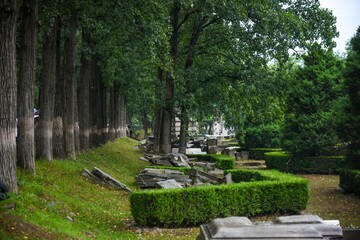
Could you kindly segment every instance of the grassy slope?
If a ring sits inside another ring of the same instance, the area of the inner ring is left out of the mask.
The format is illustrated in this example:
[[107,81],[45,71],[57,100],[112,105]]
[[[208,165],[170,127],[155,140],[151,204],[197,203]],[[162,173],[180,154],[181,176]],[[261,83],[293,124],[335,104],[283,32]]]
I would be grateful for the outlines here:
[[[129,193],[119,190],[105,188],[95,184],[85,178],[81,175],[83,167],[90,169],[97,167],[108,173],[131,188],[135,190],[134,176],[148,163],[138,160],[141,154],[139,150],[135,149],[137,142],[127,138],[109,143],[102,147],[80,155],[76,161],[68,160],[60,160],[49,163],[44,161],[37,161],[37,173],[35,177],[22,173],[18,175],[20,190],[19,195],[13,195],[10,199],[0,202],[0,217],[9,214],[9,210],[4,211],[5,205],[15,203],[15,210],[11,211],[11,215],[15,215],[22,219],[51,233],[53,239],[90,239],[96,235],[96,239],[138,239],[138,235],[133,232],[124,230],[124,225],[132,219],[128,199]],[[6,231],[0,225],[0,239],[8,235],[16,236],[21,239],[32,233],[22,229],[25,233],[20,232],[11,223]],[[35,236],[40,239],[46,236]]]

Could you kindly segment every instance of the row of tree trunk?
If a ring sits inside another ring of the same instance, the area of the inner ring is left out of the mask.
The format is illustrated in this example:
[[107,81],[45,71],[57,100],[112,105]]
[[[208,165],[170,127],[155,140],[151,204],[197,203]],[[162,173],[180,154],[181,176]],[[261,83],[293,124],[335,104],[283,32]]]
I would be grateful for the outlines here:
[[[76,153],[98,146],[107,142],[126,135],[126,120],[125,100],[116,84],[112,87],[105,87],[99,65],[99,57],[95,54],[81,56],[80,82],[77,87],[75,63],[76,55],[77,31],[76,12],[72,10],[67,18],[54,14],[52,23],[48,26],[43,26],[42,59],[40,79],[40,95],[39,102],[40,114],[36,127],[34,123],[34,95],[36,60],[36,47],[38,32],[38,12],[39,0],[24,0],[20,10],[20,18],[19,49],[17,57],[16,50],[16,27],[17,11],[16,0],[0,1],[0,82],[1,86],[0,91],[0,180],[10,187],[12,192],[17,192],[16,166],[35,174],[35,157],[45,159],[50,161],[54,158],[76,158]],[[85,44],[91,45],[91,35],[83,30],[83,40]],[[18,80],[16,72],[16,56],[19,63]],[[66,29],[63,39],[61,35],[61,29]]]

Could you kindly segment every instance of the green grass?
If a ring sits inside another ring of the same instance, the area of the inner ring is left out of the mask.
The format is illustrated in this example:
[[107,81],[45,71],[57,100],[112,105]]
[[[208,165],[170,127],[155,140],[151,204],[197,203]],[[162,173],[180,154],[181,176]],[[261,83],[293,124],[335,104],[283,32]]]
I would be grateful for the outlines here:
[[[119,190],[107,188],[96,184],[82,176],[82,170],[87,167],[90,171],[94,167],[98,167],[133,189],[137,188],[133,177],[148,164],[138,159],[143,154],[135,148],[137,142],[127,138],[106,144],[102,147],[78,156],[76,161],[70,160],[57,160],[52,162],[36,161],[36,176],[18,172],[19,190],[19,195],[11,195],[10,199],[0,202],[0,211],[3,211],[5,204],[15,203],[15,209],[11,214],[53,233],[56,239],[87,239],[86,234],[96,235],[96,239],[139,239],[135,233],[124,230],[124,225],[132,219],[129,204],[129,193]],[[4,237],[5,231],[0,229],[0,236]],[[68,219],[73,217],[73,221]]]

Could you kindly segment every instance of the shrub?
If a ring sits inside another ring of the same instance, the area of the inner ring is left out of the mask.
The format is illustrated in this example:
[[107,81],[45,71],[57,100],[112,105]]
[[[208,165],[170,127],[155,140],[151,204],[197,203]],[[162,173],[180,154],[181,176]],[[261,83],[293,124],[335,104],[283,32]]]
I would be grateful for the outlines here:
[[264,154],[267,152],[272,152],[281,151],[281,149],[279,148],[250,148],[249,151],[249,158],[251,159],[260,160],[264,160],[265,158]]
[[269,124],[262,124],[249,126],[245,128],[245,134],[244,145],[251,148],[262,147],[272,148],[281,146],[280,145],[281,135],[281,130],[282,122],[280,121],[276,121],[278,122],[273,122]]
[[339,175],[340,177],[340,187],[342,187],[346,194],[347,193],[353,193],[357,195],[358,196],[360,196],[360,170],[354,170],[345,169],[341,170]]
[[[168,227],[195,226],[209,221],[214,218],[232,216],[250,216],[262,213],[289,212],[297,212],[305,209],[309,198],[309,189],[307,180],[273,170],[258,171],[252,170],[229,170],[232,174],[235,182],[240,181],[239,183],[224,185],[207,186],[179,189],[175,189],[142,191],[133,192],[130,197],[131,212],[136,222],[142,225]],[[244,182],[241,181],[255,179],[262,181]]]
[[197,158],[198,162],[199,161],[211,162],[216,163],[216,167],[223,170],[232,169],[234,168],[235,164],[235,159],[232,157],[226,155],[218,154],[204,154],[202,155],[186,155],[190,158]]
[[272,169],[276,169],[282,171],[287,171],[295,173],[306,173],[327,174],[331,174],[338,173],[340,169],[344,168],[346,165],[345,158],[342,156],[330,156],[308,157],[295,157],[288,153],[284,152],[271,152],[269,153],[265,153],[265,161],[267,168]]

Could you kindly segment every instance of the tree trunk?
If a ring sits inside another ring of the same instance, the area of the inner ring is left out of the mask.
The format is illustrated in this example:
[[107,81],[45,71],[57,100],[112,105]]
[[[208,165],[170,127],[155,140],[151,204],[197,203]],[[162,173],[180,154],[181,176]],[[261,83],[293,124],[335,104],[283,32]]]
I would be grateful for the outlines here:
[[154,142],[153,151],[157,154],[160,150],[161,135],[162,117],[162,112],[161,103],[162,99],[161,94],[163,79],[163,69],[159,68],[158,69],[157,77],[158,81],[158,85],[156,89],[155,90],[156,99],[155,106],[155,118],[153,130],[154,134]]
[[[171,72],[167,72],[166,76],[165,91],[165,103],[166,105],[163,111],[162,129],[160,149],[160,152],[165,153],[171,153],[171,132],[173,108],[174,88],[174,78]],[[179,0],[173,0],[173,6],[170,13],[171,17],[172,34],[170,40],[170,56],[172,59],[173,66],[175,66],[177,57],[179,32],[178,31],[179,23],[178,25],[179,19],[180,5]]]
[[16,0],[2,1],[0,4],[0,82],[0,92],[0,180],[8,186],[11,192],[17,193],[18,189],[17,185],[16,166],[16,109],[17,101],[16,96],[17,92],[16,83],[16,39],[15,35],[16,25]]
[[[87,151],[91,145],[89,144],[90,138],[90,97],[89,99],[90,89],[89,89],[91,74],[91,59],[83,54],[82,53],[81,60],[80,79],[79,100],[78,105],[79,103],[79,116],[80,138],[80,146],[81,150]],[[84,43],[89,45],[90,39],[89,34],[83,33],[83,37]]]
[[80,153],[81,149],[80,148],[80,133],[79,124],[78,107],[78,102],[77,91],[75,91],[75,95],[74,97],[75,101],[74,106],[74,119],[75,123],[74,127],[75,143],[75,149],[76,153]]
[[148,121],[149,123],[148,117],[146,112],[143,112],[142,117],[142,122],[144,133],[144,139],[146,139],[148,135]]
[[36,60],[35,60],[37,33],[38,7],[38,0],[24,0],[21,10],[21,26],[20,43],[19,78],[18,84],[17,105],[18,128],[17,141],[17,162],[19,167],[27,171],[35,174],[35,153],[34,130],[34,94],[35,74]]
[[116,114],[115,105],[115,86],[112,86],[110,90],[110,97],[109,110],[110,108],[109,115],[109,129],[108,127],[109,139],[110,141],[114,141],[115,139],[115,112]]
[[59,15],[57,18],[58,26],[56,34],[56,79],[55,102],[54,110],[53,131],[53,154],[54,158],[65,158],[64,141],[64,134],[63,136],[64,131],[63,124],[64,108],[65,88],[65,84],[64,79],[61,75],[61,19]]
[[91,109],[89,109],[90,119],[89,117],[90,123],[90,138],[89,145],[90,143],[90,148],[97,147],[99,143],[97,132],[97,105],[99,104],[97,100],[98,82],[98,73],[97,68],[98,58],[94,55],[91,60],[90,75],[91,76],[90,81],[90,90],[89,88],[90,103]]
[[76,158],[75,149],[75,96],[76,90],[75,61],[75,44],[76,22],[76,14],[74,10],[72,10],[69,25],[69,32],[66,38],[64,48],[64,69],[65,91],[65,104],[64,113],[65,119],[64,123],[65,131],[65,152],[67,157],[74,159]]
[[41,82],[40,108],[40,114],[39,121],[36,128],[37,129],[36,138],[36,152],[37,158],[42,158],[51,161],[53,158],[53,144],[52,140],[53,134],[54,107],[55,101],[56,67],[56,48],[58,23],[59,19],[56,18],[55,22],[49,32],[44,31],[43,44]]
[[189,122],[187,113],[186,108],[184,105],[181,109],[181,122],[180,129],[179,146],[179,153],[186,154],[186,149],[187,147],[186,142],[187,142],[186,140],[188,132],[188,128]]
[[121,96],[120,94],[118,102],[119,116],[119,136],[121,137],[125,137],[126,135],[126,122],[127,124],[126,118],[127,118],[125,102],[125,98],[122,94]]

